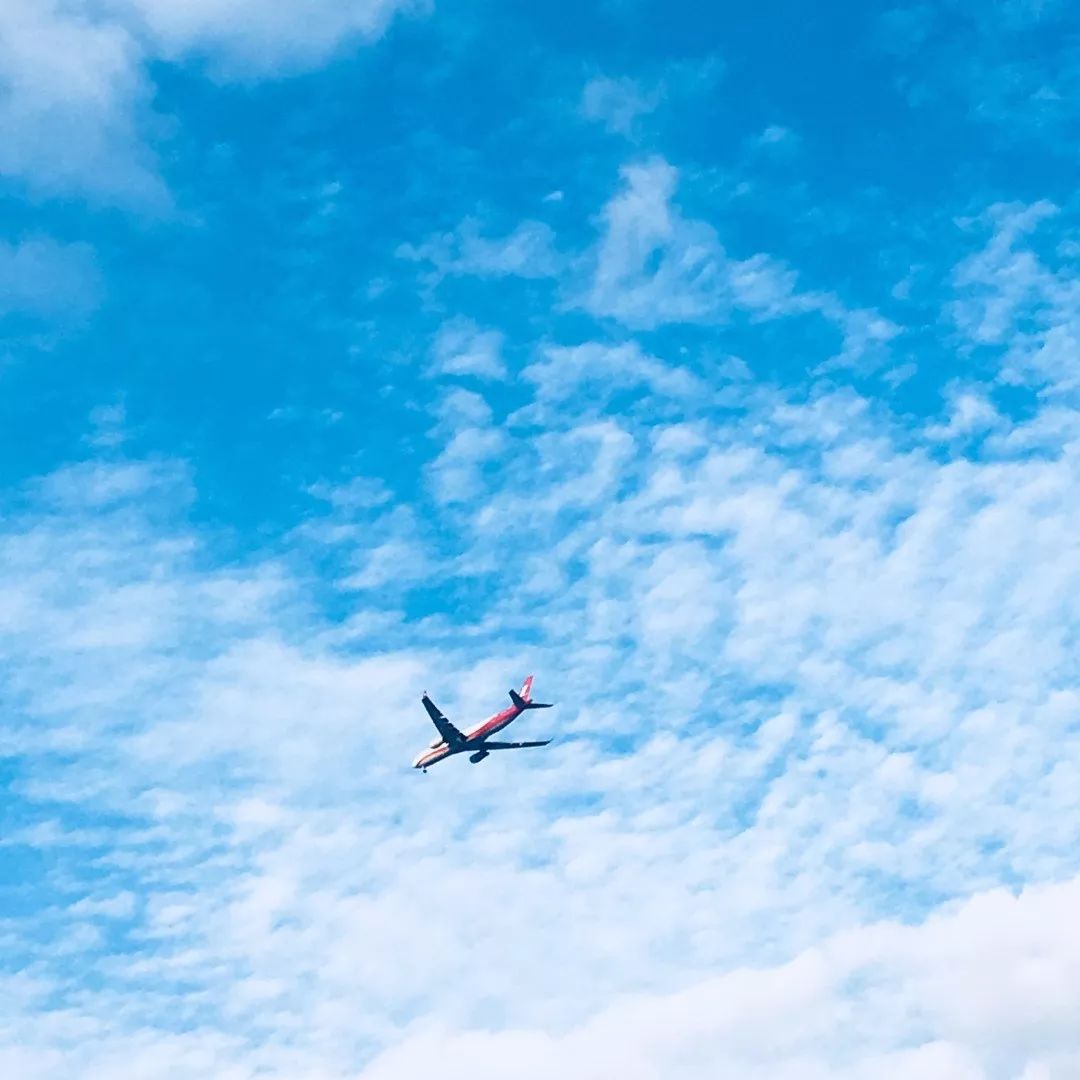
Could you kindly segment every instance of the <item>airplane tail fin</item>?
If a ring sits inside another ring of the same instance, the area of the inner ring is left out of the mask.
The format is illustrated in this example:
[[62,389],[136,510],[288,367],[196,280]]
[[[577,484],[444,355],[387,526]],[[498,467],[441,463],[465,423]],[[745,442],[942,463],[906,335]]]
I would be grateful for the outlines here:
[[509,691],[509,695],[515,707],[522,710],[552,707],[551,704],[532,702],[531,698],[531,689],[534,676],[530,675],[525,679],[520,693],[512,689]]

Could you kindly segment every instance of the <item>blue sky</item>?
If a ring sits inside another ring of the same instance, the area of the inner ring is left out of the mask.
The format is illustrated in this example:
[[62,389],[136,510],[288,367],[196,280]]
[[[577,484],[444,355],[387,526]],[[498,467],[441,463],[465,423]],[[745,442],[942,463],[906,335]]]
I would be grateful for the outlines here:
[[[0,1066],[6,1076],[97,1080],[507,1078],[902,1077],[1057,1080],[1080,1072],[1074,987],[1080,977],[1076,654],[1080,472],[1080,211],[1076,199],[1076,12],[1054,0],[743,7],[612,0],[594,5],[325,0],[269,6],[250,0],[7,0],[0,21],[0,670],[3,857],[0,861]],[[417,699],[424,688],[463,726],[494,711],[529,670],[554,712],[520,720],[522,737],[558,736],[547,750],[411,773],[407,764],[433,735]]]

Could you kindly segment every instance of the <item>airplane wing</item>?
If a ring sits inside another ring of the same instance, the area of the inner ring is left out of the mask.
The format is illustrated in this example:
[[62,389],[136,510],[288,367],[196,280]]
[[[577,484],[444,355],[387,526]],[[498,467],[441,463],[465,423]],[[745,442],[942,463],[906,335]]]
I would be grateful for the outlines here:
[[487,750],[513,749],[546,746],[553,740],[549,740],[540,741],[512,742],[499,742],[487,741],[477,744],[479,748]]
[[421,700],[427,712],[442,738],[451,746],[459,745],[465,742],[465,735],[454,726],[425,693]]

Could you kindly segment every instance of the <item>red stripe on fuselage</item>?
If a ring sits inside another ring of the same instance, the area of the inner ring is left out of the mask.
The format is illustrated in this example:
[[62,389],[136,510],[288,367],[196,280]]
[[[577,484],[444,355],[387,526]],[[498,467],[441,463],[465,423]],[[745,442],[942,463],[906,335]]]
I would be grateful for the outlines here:
[[416,759],[413,767],[424,768],[456,753],[473,748],[479,742],[488,736],[497,732],[513,721],[520,713],[516,706],[511,706],[469,731],[465,732],[465,742],[454,751],[445,743],[430,750]]
[[500,730],[506,726],[520,714],[516,706],[512,706],[493,716],[472,730],[465,733],[467,741],[485,737]]

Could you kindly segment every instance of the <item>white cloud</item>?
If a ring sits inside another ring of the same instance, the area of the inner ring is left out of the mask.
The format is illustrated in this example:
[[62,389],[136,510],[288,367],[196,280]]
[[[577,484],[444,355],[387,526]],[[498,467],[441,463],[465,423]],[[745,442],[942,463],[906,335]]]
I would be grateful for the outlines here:
[[599,74],[590,77],[584,86],[578,110],[585,119],[601,124],[608,132],[632,140],[637,136],[641,118],[657,111],[662,106],[677,105],[681,102],[696,110],[700,109],[702,96],[712,94],[723,71],[723,64],[716,55],[705,55],[694,59],[669,61],[648,80],[626,76],[616,77]]
[[[1057,208],[1045,201],[1029,205],[994,205],[982,219],[964,224],[990,226],[992,233],[984,248],[961,262],[954,270],[954,283],[959,296],[950,309],[960,333],[974,345],[999,349],[1001,379],[1013,384],[1033,384],[1048,392],[1070,393],[1080,386],[1080,318],[1077,313],[1080,302],[1080,280],[1071,266],[1051,266],[1030,247],[1021,242],[1058,213]],[[1058,259],[1064,263],[1068,255],[1058,252]]]
[[523,370],[522,377],[536,385],[537,401],[557,403],[578,395],[586,395],[590,402],[600,405],[616,390],[642,386],[655,395],[686,399],[706,391],[698,379],[684,368],[668,364],[644,353],[636,343],[607,347],[596,342],[573,347],[546,347],[540,360]]
[[436,368],[440,373],[448,375],[471,375],[479,378],[502,379],[506,378],[506,369],[502,357],[503,334],[494,330],[483,330],[471,320],[459,317],[443,323],[435,340],[433,351]]
[[83,4],[63,5],[53,0],[9,0],[0,7],[0,126],[5,134],[0,143],[0,174],[24,181],[33,191],[49,195],[83,192],[108,202],[162,203],[165,192],[155,174],[152,160],[138,140],[138,114],[148,106],[151,91],[144,73],[142,51],[126,25],[99,17],[95,8]]
[[1042,201],[1029,207],[998,205],[987,216],[996,229],[984,250],[965,259],[957,266],[954,276],[956,287],[972,295],[954,305],[955,318],[962,329],[979,343],[996,343],[1014,331],[1016,316],[1049,287],[1049,275],[1031,250],[1015,250],[1015,244],[1058,210],[1051,204]]
[[960,389],[956,387],[949,396],[949,415],[946,423],[931,425],[927,428],[928,437],[946,440],[979,434],[1001,426],[1005,420],[979,388]]
[[342,582],[343,587],[356,590],[375,589],[414,584],[417,580],[427,578],[435,568],[428,558],[423,545],[407,538],[391,538],[377,545],[365,554],[361,568],[354,574],[347,576]]
[[602,123],[609,132],[626,136],[630,136],[639,117],[655,111],[660,101],[660,93],[656,91],[646,95],[635,80],[628,78],[611,78],[604,76],[595,76],[584,87],[580,109],[584,117],[590,120]]
[[111,919],[130,918],[134,912],[136,904],[135,895],[129,892],[122,892],[115,895],[101,898],[86,898],[71,905],[68,910],[72,916]]
[[[523,489],[511,470],[500,483],[535,551],[550,544],[550,522],[577,504],[592,514],[563,535],[592,560],[586,578],[525,599],[504,586],[489,631],[467,624],[426,660],[377,640],[371,656],[332,656],[310,628],[285,645],[276,609],[244,604],[248,643],[225,634],[180,537],[149,543],[132,509],[156,498],[145,482],[95,480],[118,516],[91,532],[73,529],[84,501],[55,501],[74,484],[48,482],[63,533],[34,524],[35,544],[6,547],[4,597],[29,588],[34,597],[10,623],[24,649],[39,640],[77,693],[30,698],[35,714],[79,715],[78,735],[96,749],[78,771],[62,770],[40,796],[141,806],[147,826],[112,838],[111,873],[134,873],[146,914],[131,913],[154,948],[110,963],[143,997],[113,1019],[110,995],[80,999],[77,1046],[64,1048],[44,1011],[17,1020],[40,1075],[201,1076],[212,1053],[218,1075],[355,1076],[370,1046],[402,1043],[369,1070],[375,1078],[405,1075],[432,1050],[400,1027],[416,1002],[456,1032],[478,1028],[496,1001],[495,1025],[522,1035],[456,1035],[441,1044],[447,1070],[513,1046],[578,1076],[612,1063],[611,1031],[622,1029],[627,1068],[654,1077],[724,1063],[763,1075],[889,1075],[884,1069],[978,1067],[1033,1044],[1023,1025],[985,1047],[977,1020],[955,1011],[970,986],[1017,986],[982,972],[933,996],[935,978],[992,955],[981,938],[950,951],[939,969],[908,962],[965,940],[954,925],[916,933],[888,927],[822,946],[821,941],[875,909],[859,883],[871,868],[953,890],[994,872],[964,858],[984,829],[1002,836],[1011,855],[1054,862],[1071,849],[1071,833],[1022,840],[1051,803],[1016,804],[1019,790],[1057,801],[1073,789],[1035,781],[1049,762],[1068,760],[1067,703],[1030,729],[1019,700],[995,717],[990,745],[966,696],[1024,692],[1020,679],[985,679],[1002,657],[980,658],[976,642],[926,646],[924,631],[967,594],[990,633],[1019,626],[1017,645],[1062,623],[1031,588],[1042,574],[1061,580],[1044,558],[1056,542],[1037,521],[1015,518],[1037,558],[1015,607],[995,591],[1012,549],[998,563],[955,517],[978,473],[943,470],[867,442],[867,416],[835,406],[754,416],[766,440],[819,433],[828,452],[819,473],[797,482],[748,429],[717,426],[638,471],[633,436],[618,425],[543,445],[548,465]],[[414,695],[426,682],[452,716],[476,715],[520,656],[487,673],[472,667],[531,605],[568,730],[589,730],[593,714],[619,701],[614,727],[643,741],[625,755],[583,741],[501,770],[433,773],[421,788],[395,767],[426,734]],[[845,565],[858,582],[889,557],[866,543],[909,497],[961,547],[944,571],[959,587],[941,594],[939,546],[908,561],[915,611],[895,611],[892,592],[844,586]],[[898,661],[916,666],[908,711],[921,721],[938,707],[924,744],[948,756],[937,761],[875,743],[819,708],[891,709],[886,670]],[[779,715],[743,740],[728,721],[704,730],[689,723],[709,703],[737,715],[749,707],[721,688],[739,669],[794,678],[794,716]],[[1001,482],[995,499],[1039,497],[1044,522],[1071,511],[1046,504],[1047,465],[1032,463]],[[104,759],[96,722],[107,686],[110,715],[141,716],[136,736],[117,739]],[[73,583],[86,597],[74,622],[99,628],[98,657],[83,667],[84,636],[61,631]],[[715,965],[723,970],[795,946],[793,966],[693,983]],[[197,1007],[182,984],[218,1003],[213,1020],[169,1036],[167,1018]],[[488,422],[483,400],[458,392],[443,411],[454,430]],[[1001,943],[1001,921],[1038,928],[1057,925],[1044,909],[1004,909],[984,937]],[[885,625],[910,654],[866,660],[866,643]],[[896,998],[931,1002],[913,1049]],[[932,826],[894,821],[900,798],[930,800]],[[489,895],[501,900],[465,937],[446,930]],[[760,808],[742,829],[732,827],[729,808],[754,795],[769,773]],[[496,529],[506,587],[515,580],[514,531]],[[233,786],[207,803],[205,786],[223,761],[233,762]],[[608,1006],[614,994],[691,986],[677,995]],[[866,1044],[849,1047],[836,1016],[854,1014]],[[1053,686],[1060,659],[1043,649],[1050,666],[1029,671],[1037,686]],[[1064,1035],[1037,1046],[1030,1059],[1073,1051]],[[606,661],[602,649],[623,633],[636,644]],[[636,500],[609,502],[626,481],[645,486]],[[603,800],[591,815],[572,808],[582,792]],[[598,448],[617,445],[604,487]],[[960,700],[935,703],[933,687],[947,686]],[[595,1019],[562,1037],[580,1011]],[[423,645],[425,630],[410,626],[410,649]],[[960,779],[953,789],[931,781],[951,772]],[[1039,753],[1015,753],[1021,733]],[[710,538],[729,535],[730,558]],[[1009,747],[1004,774],[993,755]]]
[[1042,1076],[1067,1080],[1080,1062],[1071,988],[1080,976],[1080,935],[1063,929],[1080,895],[1080,882],[1076,881],[1030,890],[1017,897],[1001,891],[982,894],[915,927],[885,922],[839,935],[775,968],[737,970],[670,995],[627,997],[559,1035],[527,1028],[503,1032],[439,1030],[419,1033],[381,1057],[361,1074],[361,1080],[400,1080],[437,1070],[449,1079],[528,1080],[559,1074],[571,1080],[595,1080],[614,1075],[654,1080],[674,1076],[694,1080],[724,1075],[799,1080],[871,1080],[916,1076],[955,1080]]
[[756,137],[756,143],[763,147],[774,147],[784,143],[789,143],[797,138],[790,129],[782,125],[770,124]]
[[212,57],[227,74],[265,76],[317,65],[351,41],[371,41],[381,37],[396,14],[426,9],[426,0],[311,0],[302,4],[268,4],[253,0],[111,0],[110,9],[130,20],[151,43],[155,54],[175,60],[193,54]]
[[445,394],[439,407],[440,421],[434,432],[445,439],[441,450],[427,468],[428,477],[438,501],[443,504],[460,504],[476,498],[483,489],[482,475],[486,466],[496,461],[507,445],[507,436],[500,426],[493,425],[491,409],[481,395],[459,388]]
[[145,138],[151,122],[152,86],[146,70],[155,61],[182,62],[195,55],[210,58],[220,78],[269,77],[316,65],[350,42],[378,39],[396,13],[424,8],[410,0],[323,0],[302,4],[269,4],[245,0],[5,0],[0,13],[0,175],[19,180],[36,195],[84,194],[98,201],[160,209],[170,202]]
[[[1080,957],[1067,915],[1075,906],[1080,780],[1076,690],[1080,421],[1063,392],[1026,423],[1001,424],[974,460],[850,391],[791,396],[697,362],[691,375],[634,345],[541,346],[520,390],[534,401],[506,424],[484,396],[457,386],[438,401],[424,492],[410,502],[366,481],[316,491],[329,503],[325,519],[297,532],[284,559],[225,566],[188,519],[188,470],[164,462],[73,465],[12,496],[0,529],[0,665],[7,720],[0,738],[19,775],[10,789],[24,818],[4,854],[48,846],[48,876],[25,860],[26,886],[43,902],[4,921],[0,1062],[23,1076],[182,1080],[201,1076],[392,1080],[423,1068],[528,1075],[716,1076],[820,1078],[1070,1076],[1080,1054],[1070,994]],[[521,734],[557,736],[546,751],[410,774],[408,760],[432,734],[416,698],[424,687],[461,723],[493,711],[528,668],[560,708],[519,722]],[[311,567],[366,588],[331,620],[311,610]],[[649,409],[603,410],[607,395],[638,394]],[[785,292],[747,283],[762,311]],[[1070,313],[1049,304],[1043,326]]]
[[501,239],[486,238],[475,218],[465,218],[453,232],[431,237],[419,244],[401,243],[396,256],[431,268],[425,275],[427,285],[436,287],[447,275],[471,275],[488,278],[519,277],[528,279],[557,278],[567,296],[567,306],[580,308],[595,316],[610,318],[634,330],[649,330],[675,323],[723,323],[736,311],[757,322],[814,313],[837,326],[841,347],[820,369],[875,363],[900,328],[874,310],[849,307],[833,292],[800,290],[797,273],[783,262],[762,252],[741,260],[729,257],[710,223],[686,217],[674,201],[679,172],[665,161],[656,157],[621,168],[621,187],[600,212],[602,232],[595,245],[571,258],[560,255],[550,226],[527,219]]
[[397,250],[398,257],[414,262],[431,264],[435,281],[449,274],[464,274],[498,278],[514,276],[529,279],[552,277],[561,269],[562,261],[555,248],[553,231],[545,223],[534,221],[521,222],[508,236],[494,239],[483,236],[475,219],[465,218],[454,232],[431,238],[419,245],[401,244]]
[[11,313],[22,313],[49,318],[80,317],[89,313],[99,302],[102,286],[92,249],[83,243],[63,244],[47,238],[29,238],[16,243],[0,243],[0,316]]
[[724,321],[737,309],[759,321],[815,313],[836,324],[842,335],[841,351],[829,363],[845,366],[862,362],[899,333],[899,328],[874,311],[848,308],[834,293],[798,290],[796,273],[782,262],[764,253],[733,260],[725,251],[714,228],[706,222],[685,217],[674,202],[678,173],[668,162],[656,158],[622,168],[623,185],[602,211],[603,233],[590,257],[593,268],[591,284],[577,302],[594,315],[611,317],[634,329],[651,329],[670,323],[711,323]]
[[603,210],[605,230],[596,254],[596,269],[586,305],[592,313],[612,316],[632,326],[650,327],[664,322],[701,320],[719,315],[723,302],[722,254],[714,230],[702,222],[686,221],[670,204],[676,185],[677,170],[658,159],[622,169],[624,188]]

